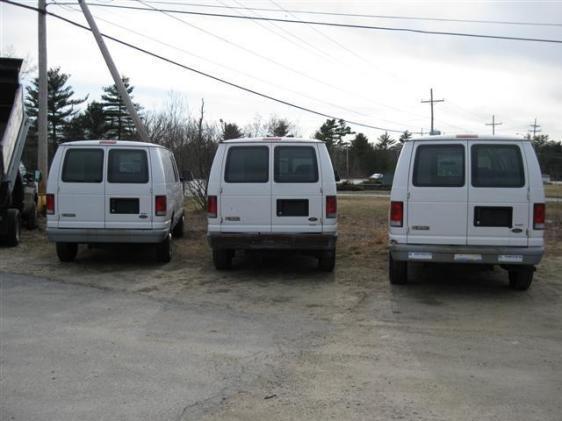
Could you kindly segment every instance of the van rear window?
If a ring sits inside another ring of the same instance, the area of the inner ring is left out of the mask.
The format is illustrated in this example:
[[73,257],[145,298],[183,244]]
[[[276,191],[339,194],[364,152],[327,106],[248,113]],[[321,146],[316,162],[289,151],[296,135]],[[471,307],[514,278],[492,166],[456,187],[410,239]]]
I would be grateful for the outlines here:
[[109,151],[108,160],[108,182],[115,183],[147,183],[149,178],[147,156],[145,150],[133,149],[113,149]]
[[516,188],[525,186],[525,180],[523,164],[520,148],[516,145],[494,145],[473,145],[471,149],[472,169],[472,186],[477,187]]
[[66,152],[62,172],[62,182],[83,183],[98,183],[102,182],[103,176],[103,149],[96,149],[74,148],[75,149],[70,149]]
[[418,147],[416,154],[414,165],[413,184],[418,187],[462,187],[465,183],[465,149],[463,145],[455,144],[447,145],[423,145]]
[[265,146],[249,146],[247,147],[233,147],[229,148],[226,164],[225,175],[225,181],[229,183],[264,183],[269,181],[269,148]]
[[318,168],[315,150],[313,147],[294,146],[281,146],[275,148],[274,159],[274,181],[280,183],[314,183],[318,181]]

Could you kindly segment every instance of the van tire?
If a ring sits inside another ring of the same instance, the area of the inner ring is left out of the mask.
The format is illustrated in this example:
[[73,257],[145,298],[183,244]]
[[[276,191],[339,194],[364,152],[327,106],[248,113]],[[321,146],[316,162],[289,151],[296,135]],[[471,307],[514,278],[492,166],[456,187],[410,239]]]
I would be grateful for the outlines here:
[[78,249],[78,243],[70,243],[56,242],[56,248],[57,256],[61,262],[70,262],[74,261],[77,255]]
[[512,289],[520,291],[524,291],[528,289],[532,283],[534,272],[532,269],[521,269],[517,270],[511,270],[508,272],[509,280],[509,284]]
[[172,234],[173,238],[179,238],[183,237],[184,233],[184,220],[185,218],[183,214],[176,224],[172,231]]
[[402,284],[406,284],[408,280],[407,261],[397,261],[392,258],[392,254],[389,252],[389,280],[391,284],[401,285]]
[[328,251],[324,251],[319,255],[318,260],[318,267],[320,271],[327,272],[331,272],[334,270],[336,259],[336,255],[335,250],[330,250]]
[[173,252],[172,242],[171,238],[171,234],[168,234],[164,240],[156,245],[156,257],[157,261],[163,263],[167,263],[171,261]]
[[12,208],[6,211],[6,222],[7,227],[6,234],[6,244],[11,247],[15,247],[19,244],[21,235],[21,225],[20,210]]
[[232,250],[224,249],[213,249],[213,261],[214,265],[217,270],[229,270],[232,266],[232,262],[233,254]]
[[34,204],[27,215],[26,226],[27,229],[32,230],[36,228],[37,228],[37,206]]

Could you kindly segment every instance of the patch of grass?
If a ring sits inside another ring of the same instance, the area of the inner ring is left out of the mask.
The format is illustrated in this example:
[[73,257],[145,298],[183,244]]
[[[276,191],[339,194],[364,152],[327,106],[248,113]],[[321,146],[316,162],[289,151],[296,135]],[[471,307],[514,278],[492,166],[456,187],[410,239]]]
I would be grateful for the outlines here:
[[547,197],[558,198],[562,198],[562,184],[546,184],[548,185],[544,185],[545,195]]

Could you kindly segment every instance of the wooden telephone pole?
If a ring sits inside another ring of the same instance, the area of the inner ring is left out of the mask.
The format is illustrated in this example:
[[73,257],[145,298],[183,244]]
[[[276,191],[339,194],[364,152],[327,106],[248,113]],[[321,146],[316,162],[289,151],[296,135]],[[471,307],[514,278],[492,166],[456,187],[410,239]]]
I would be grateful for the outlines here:
[[495,119],[495,115],[492,115],[492,122],[490,123],[485,123],[485,125],[490,126],[492,126],[492,134],[495,135],[495,126],[504,124],[501,122],[496,122]]
[[431,135],[435,134],[434,127],[434,108],[433,104],[438,102],[442,102],[446,101],[444,99],[434,100],[433,97],[433,91],[431,87],[430,92],[430,99],[428,100],[421,100],[421,103],[430,103],[431,109],[431,128],[430,135]]

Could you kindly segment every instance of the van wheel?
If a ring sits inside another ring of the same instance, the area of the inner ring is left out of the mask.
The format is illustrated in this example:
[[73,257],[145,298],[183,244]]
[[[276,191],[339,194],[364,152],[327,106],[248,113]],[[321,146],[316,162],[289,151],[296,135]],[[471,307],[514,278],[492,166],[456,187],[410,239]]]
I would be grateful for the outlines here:
[[232,250],[224,249],[213,249],[213,261],[214,265],[217,270],[226,270],[232,268],[232,262],[233,254]]
[[515,290],[524,291],[528,289],[532,283],[534,271],[526,268],[526,269],[515,270],[511,270],[508,272],[509,280],[509,284],[511,288]]
[[172,231],[172,236],[175,238],[179,238],[183,237],[184,233],[184,220],[185,218],[183,214],[182,216],[175,226]]
[[391,253],[389,253],[389,280],[391,284],[406,284],[408,280],[407,275],[407,261],[397,261],[393,259]]
[[167,263],[171,261],[172,257],[172,249],[173,251],[171,236],[169,233],[163,241],[156,245],[156,255],[157,261],[163,263]]
[[21,225],[20,210],[11,208],[7,210],[6,215],[7,232],[6,233],[6,244],[9,246],[14,247],[18,245],[20,241],[21,231]]
[[27,229],[32,230],[36,228],[37,226],[37,208],[35,204],[34,204],[32,208],[27,215],[26,226]]
[[331,272],[334,270],[336,259],[336,255],[335,250],[330,250],[328,251],[322,251],[318,258],[318,266],[319,270],[326,272]]
[[66,243],[56,242],[56,248],[57,256],[61,262],[72,262],[76,258],[78,250],[78,243]]

